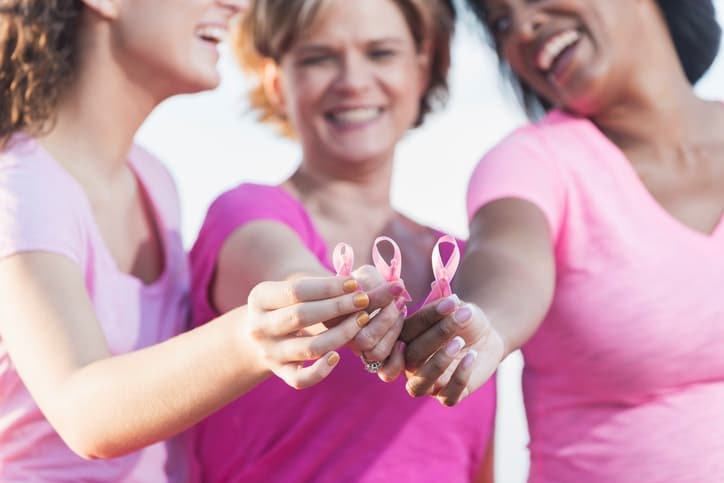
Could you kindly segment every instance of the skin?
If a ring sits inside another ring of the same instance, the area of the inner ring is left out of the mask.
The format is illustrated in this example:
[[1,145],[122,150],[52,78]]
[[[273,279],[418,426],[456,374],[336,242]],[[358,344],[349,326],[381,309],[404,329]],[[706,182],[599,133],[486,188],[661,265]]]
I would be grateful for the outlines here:
[[[0,334],[20,376],[47,419],[72,450],[84,458],[113,458],[141,448],[184,430],[275,373],[294,388],[309,387],[328,375],[340,358],[333,350],[351,341],[359,331],[357,320],[361,309],[390,303],[392,296],[385,293],[364,293],[354,279],[331,276],[255,284],[246,304],[199,328],[137,352],[112,356],[85,287],[84,275],[78,266],[61,255],[31,251],[0,259]],[[245,8],[245,2],[234,0],[87,0],[80,27],[77,77],[59,103],[55,128],[39,142],[78,182],[87,195],[100,233],[119,270],[149,285],[160,277],[164,271],[162,243],[145,194],[128,167],[127,156],[135,131],[157,104],[171,95],[211,89],[218,84],[216,45],[200,38],[198,29],[212,24],[225,29],[231,18]],[[339,321],[333,329],[313,335],[306,329],[331,318]],[[305,368],[303,361],[315,361]]]
[[[719,223],[724,209],[724,146],[721,135],[724,124],[724,108],[718,103],[699,100],[685,76],[655,1],[649,0],[594,2],[579,0],[547,0],[536,2],[517,0],[488,0],[483,2],[490,14],[490,25],[501,53],[517,75],[555,105],[574,114],[588,117],[624,153],[647,191],[676,224],[707,237]],[[427,307],[407,322],[403,338],[409,342],[406,355],[409,373],[408,390],[414,396],[432,394],[445,404],[454,405],[483,384],[507,354],[520,348],[536,331],[550,307],[555,289],[555,258],[547,224],[541,211],[530,203],[515,199],[502,199],[481,207],[472,219],[470,240],[455,288],[463,302],[452,300]],[[535,60],[541,45],[552,35],[573,27],[583,35],[567,61],[560,64],[555,75],[541,71]],[[463,337],[468,347],[479,353],[474,364],[464,367],[439,349],[455,336]]]

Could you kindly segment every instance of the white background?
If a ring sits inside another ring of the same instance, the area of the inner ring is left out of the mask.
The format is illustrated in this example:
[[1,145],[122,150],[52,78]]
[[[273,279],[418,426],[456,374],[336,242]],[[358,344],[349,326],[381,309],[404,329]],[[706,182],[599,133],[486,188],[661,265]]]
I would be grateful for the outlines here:
[[[467,234],[464,198],[468,178],[479,157],[503,136],[525,120],[516,103],[498,76],[497,61],[466,20],[459,28],[454,48],[453,68],[451,74],[451,98],[446,110],[429,118],[425,126],[410,133],[398,149],[393,182],[393,202],[398,209],[415,219],[460,236]],[[220,66],[223,77],[222,86],[214,92],[174,98],[157,109],[140,131],[138,140],[166,162],[174,175],[180,189],[184,219],[183,234],[186,245],[191,247],[209,204],[219,194],[243,181],[276,183],[290,175],[299,160],[299,151],[294,144],[276,136],[269,127],[256,124],[244,101],[244,94],[249,84],[242,76],[228,53],[224,50]],[[520,388],[521,356],[514,354],[506,360],[499,373],[499,389],[496,437],[496,481],[507,483],[525,482],[528,465],[527,443],[528,438]],[[723,54],[698,87],[704,97],[724,99],[724,59]],[[724,0],[716,0],[720,21],[724,21]]]

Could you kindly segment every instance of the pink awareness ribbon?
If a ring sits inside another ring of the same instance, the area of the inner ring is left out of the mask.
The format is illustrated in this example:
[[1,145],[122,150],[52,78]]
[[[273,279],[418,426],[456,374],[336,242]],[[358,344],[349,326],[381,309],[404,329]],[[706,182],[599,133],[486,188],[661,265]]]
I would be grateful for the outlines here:
[[[390,282],[401,281],[402,257],[400,249],[396,242],[389,237],[381,236],[376,239],[373,245],[372,256],[374,265],[386,281]],[[381,242],[386,242],[392,245],[394,252],[389,264],[385,260],[380,253],[378,246]],[[412,301],[411,295],[404,289],[399,298],[407,302]]]
[[352,248],[348,243],[340,242],[335,247],[333,253],[333,265],[337,275],[350,276],[353,270],[354,262],[354,253]]
[[[435,279],[431,285],[431,292],[422,304],[422,306],[444,297],[452,295],[451,281],[455,274],[458,268],[460,260],[460,251],[456,239],[448,235],[439,238],[433,249],[432,256],[432,267]],[[440,247],[444,242],[453,245],[453,251],[445,264],[443,264]]]

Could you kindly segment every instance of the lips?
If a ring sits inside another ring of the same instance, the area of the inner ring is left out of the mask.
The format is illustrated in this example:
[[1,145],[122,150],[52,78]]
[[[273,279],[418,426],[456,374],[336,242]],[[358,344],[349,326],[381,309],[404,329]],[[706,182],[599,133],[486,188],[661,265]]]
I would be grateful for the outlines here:
[[366,123],[376,119],[382,114],[382,108],[378,107],[355,107],[357,108],[336,109],[326,114],[325,117],[332,122],[339,125],[352,125]]
[[204,25],[197,28],[195,33],[197,37],[206,42],[217,44],[221,43],[226,37],[228,32],[226,28],[220,26],[214,25]]
[[535,64],[538,69],[545,74],[550,73],[554,68],[557,62],[567,50],[574,46],[581,38],[581,33],[577,30],[573,29],[569,29],[551,36],[539,49],[535,57]]

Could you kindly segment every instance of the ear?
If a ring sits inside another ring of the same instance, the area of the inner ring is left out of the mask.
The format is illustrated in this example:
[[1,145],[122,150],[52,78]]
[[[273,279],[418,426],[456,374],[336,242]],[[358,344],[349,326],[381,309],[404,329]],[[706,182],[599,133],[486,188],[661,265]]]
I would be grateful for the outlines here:
[[262,84],[265,96],[275,110],[278,115],[282,117],[286,117],[286,106],[282,88],[281,87],[280,69],[277,63],[270,59],[264,62],[265,63],[262,69]]
[[113,19],[117,17],[119,12],[119,0],[82,0],[85,6],[100,16],[107,19]]

